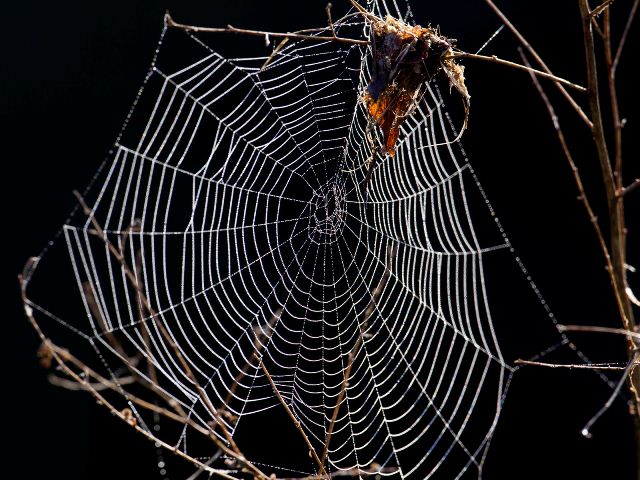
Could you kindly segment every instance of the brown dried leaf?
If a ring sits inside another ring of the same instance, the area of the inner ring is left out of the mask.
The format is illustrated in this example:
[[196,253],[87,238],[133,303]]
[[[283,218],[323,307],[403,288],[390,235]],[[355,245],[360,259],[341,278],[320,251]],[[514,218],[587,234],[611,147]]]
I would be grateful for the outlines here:
[[401,125],[412,112],[419,101],[425,85],[429,81],[443,69],[451,84],[462,96],[465,107],[465,126],[468,113],[470,97],[465,84],[464,68],[450,58],[454,41],[442,36],[432,27],[411,26],[388,15],[385,20],[373,21],[373,33],[374,71],[363,100],[371,117],[380,128],[384,138],[383,152],[390,156],[395,156],[395,145],[398,139]]

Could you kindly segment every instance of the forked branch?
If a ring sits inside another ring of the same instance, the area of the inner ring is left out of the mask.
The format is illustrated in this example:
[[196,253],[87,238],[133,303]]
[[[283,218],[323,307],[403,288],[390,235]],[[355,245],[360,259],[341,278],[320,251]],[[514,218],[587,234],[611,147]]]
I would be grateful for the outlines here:
[[[73,191],[83,211],[88,218],[98,235],[105,244],[111,253],[120,265],[132,288],[137,292],[140,303],[148,313],[151,318],[157,319],[158,315],[148,299],[144,290],[135,274],[130,268],[122,251],[114,246],[95,217],[92,210],[88,206],[79,192]],[[177,344],[167,330],[162,321],[156,321],[155,323],[162,335],[174,354],[185,374],[193,384],[200,399],[219,426],[224,436],[233,450],[240,456],[240,451],[226,426],[200,384]]]
[[[328,27],[300,30],[292,32],[276,32],[242,28],[229,25],[225,27],[204,27],[176,22],[167,10],[165,17],[165,22],[168,27],[196,33],[232,33],[265,38],[268,44],[269,38],[280,38],[286,40],[303,40],[317,42],[332,42],[343,43],[361,46],[371,46],[371,41],[338,36],[335,27],[335,23],[332,18],[332,7],[330,2],[326,8],[326,12],[328,20]],[[539,76],[553,81],[560,86],[574,104],[574,108],[579,108],[563,87],[564,86],[574,89],[580,92],[586,92],[586,88],[563,78],[555,75],[543,64],[544,71],[538,70],[532,67],[501,59],[495,56],[488,56],[458,51],[446,58],[461,58],[485,61],[512,68],[531,72]],[[365,9],[355,1],[349,0],[356,9],[356,13],[347,15],[338,21],[354,15],[360,15],[369,21],[386,22]],[[318,32],[331,31],[331,35],[319,35]],[[279,44],[276,50],[278,51],[282,48],[283,44]],[[270,61],[271,57],[266,62]]]
[[[99,404],[103,405],[114,415],[142,435],[160,446],[211,474],[230,480],[239,480],[225,472],[206,465],[182,451],[177,447],[167,443],[149,431],[140,427],[137,423],[133,421],[130,412],[126,412],[115,407],[91,382],[69,367],[68,362],[75,359],[68,351],[57,346],[45,335],[35,318],[32,305],[26,294],[27,280],[27,275],[23,273],[19,277],[24,311],[27,318],[45,347],[62,372],[87,391],[97,400]],[[230,456],[235,458],[238,462],[249,467],[250,463],[243,457],[238,455],[214,436],[214,441],[218,447]],[[254,466],[251,470],[255,472],[257,477],[263,480],[268,480],[267,476]],[[80,371],[85,375],[92,370],[79,361]],[[98,383],[109,387],[109,381],[99,378]],[[169,417],[178,417],[170,411],[165,411]],[[121,385],[115,388],[121,389]]]
[[[201,400],[210,412],[228,443],[229,447],[215,435],[212,429],[204,429],[192,421],[188,415],[181,415],[179,409],[174,413],[123,391],[123,384],[108,380],[98,374],[68,352],[57,346],[45,336],[35,319],[32,307],[26,293],[27,282],[24,274],[20,279],[25,313],[41,339],[44,347],[52,359],[58,363],[62,372],[92,395],[116,415],[149,438],[157,442],[162,446],[211,473],[230,479],[234,478],[227,473],[207,466],[191,457],[174,446],[170,446],[149,432],[139,427],[130,413],[126,416],[103,397],[100,390],[113,390],[122,395],[129,401],[146,409],[154,411],[171,419],[192,427],[196,430],[207,435],[219,449],[234,459],[243,470],[249,472],[257,478],[264,480],[268,478],[262,471],[244,457],[235,443],[224,423],[206,395],[177,346],[162,323],[155,323],[186,374],[192,382]],[[120,265],[126,278],[137,293],[140,301],[151,318],[158,317],[146,296],[137,276],[127,264],[123,250],[116,248],[107,236],[83,198],[78,192],[74,192],[83,211],[89,219],[94,234],[103,240],[107,249]],[[83,376],[68,366],[70,361]],[[92,379],[102,386],[98,387],[86,379]],[[33,264],[29,263],[25,271]],[[110,335],[104,336],[109,341]],[[153,392],[158,393],[157,389]]]
[[[496,5],[492,0],[484,0],[487,4],[494,12],[500,20],[512,33],[522,45],[542,68],[547,74],[552,74],[550,69],[537,52],[520,32],[506,16]],[[556,81],[556,85],[562,94],[572,107],[578,114],[583,121],[591,128],[592,126],[592,122],[582,109],[566,90],[563,85]]]
[[385,270],[375,290],[372,292],[370,301],[365,310],[361,324],[359,333],[353,346],[347,357],[347,364],[344,373],[340,391],[336,402],[325,438],[321,461],[324,465],[328,455],[329,446],[333,433],[341,405],[344,398],[355,359],[363,344],[369,319],[374,312],[380,296],[386,285],[391,274],[392,264],[395,257],[395,251],[392,247],[388,247],[387,258],[385,265]]
[[[165,22],[168,27],[181,29],[188,32],[201,33],[230,33],[262,37],[267,39],[272,38],[276,38],[313,41],[318,42],[325,42],[329,41],[334,42],[365,46],[370,44],[368,41],[335,36],[317,35],[310,35],[301,31],[291,32],[275,32],[238,28],[231,25],[224,27],[202,27],[175,22],[168,11],[165,15]],[[320,28],[316,31],[321,31],[326,28]]]
[[630,193],[639,187],[640,187],[640,178],[636,178],[631,184],[617,191],[616,194],[619,197],[623,197]]
[[260,365],[276,396],[305,442],[309,450],[310,456],[312,457],[316,464],[322,477],[326,477],[326,471],[323,463],[320,458],[319,458],[315,449],[311,443],[302,426],[300,421],[291,410],[289,406],[282,396],[267,368],[264,363],[264,359],[261,359]]
[[[558,117],[555,110],[541,84],[535,76],[531,74],[531,79],[543,102],[548,112],[564,155],[570,167],[579,194],[578,198],[583,205],[592,226],[605,261],[619,311],[623,316],[624,312],[624,307],[622,299],[622,291],[618,282],[609,248],[603,233],[584,186],[581,174],[570,150]],[[529,63],[522,49],[519,49],[522,60],[525,65]]]

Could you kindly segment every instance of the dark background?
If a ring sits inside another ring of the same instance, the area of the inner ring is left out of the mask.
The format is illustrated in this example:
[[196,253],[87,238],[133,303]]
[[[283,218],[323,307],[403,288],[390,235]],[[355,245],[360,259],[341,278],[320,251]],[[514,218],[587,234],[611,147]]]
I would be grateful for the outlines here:
[[[15,277],[29,256],[37,254],[63,223],[74,202],[70,191],[84,187],[110,148],[148,68],[162,25],[163,10],[170,8],[175,19],[187,23],[218,26],[227,24],[280,31],[324,24],[324,1],[218,2],[174,1],[47,2],[30,0],[3,6],[3,27],[0,31],[1,66],[0,83],[3,189],[3,257],[4,306],[2,342],[3,402],[1,478],[106,479],[159,478],[155,447],[119,423],[87,396],[59,390],[49,385],[35,355],[38,343],[21,311]],[[514,245],[560,322],[617,326],[602,258],[545,111],[526,74],[493,65],[467,62],[468,86],[473,97],[471,123],[463,141],[475,169]],[[634,478],[634,442],[625,404],[619,400],[594,428],[592,441],[580,436],[581,427],[604,402],[611,391],[591,372],[530,368],[517,373],[487,463],[484,478]],[[558,75],[584,83],[580,25],[576,2],[520,0],[504,8]],[[460,48],[474,52],[500,24],[481,0],[461,0],[444,2],[413,2],[416,21],[440,25],[443,33],[459,39]],[[626,178],[638,177],[638,96],[633,69],[639,52],[636,26],[619,70],[622,115],[629,117],[625,132]],[[589,147],[589,136],[573,112],[561,106],[559,112],[598,210],[602,209],[597,163]],[[577,336],[571,337],[596,361],[624,361],[623,343],[616,338]],[[630,263],[638,267],[639,191],[628,200]],[[487,51],[515,60],[515,41],[504,31]],[[535,302],[514,305],[507,278],[502,302],[514,311],[540,308]],[[620,32],[631,2],[622,0],[615,3],[615,32]],[[522,336],[536,336],[536,323],[521,325]],[[220,37],[232,49],[234,37]],[[539,322],[547,327],[548,320],[540,310]],[[640,282],[630,274],[637,291]]]

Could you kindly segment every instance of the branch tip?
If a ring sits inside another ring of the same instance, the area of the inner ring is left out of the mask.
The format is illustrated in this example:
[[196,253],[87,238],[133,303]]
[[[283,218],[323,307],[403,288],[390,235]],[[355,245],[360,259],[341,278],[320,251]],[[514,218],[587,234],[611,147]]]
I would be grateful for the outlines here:
[[169,9],[165,10],[164,19],[165,26],[169,27],[173,27],[175,23],[170,13]]

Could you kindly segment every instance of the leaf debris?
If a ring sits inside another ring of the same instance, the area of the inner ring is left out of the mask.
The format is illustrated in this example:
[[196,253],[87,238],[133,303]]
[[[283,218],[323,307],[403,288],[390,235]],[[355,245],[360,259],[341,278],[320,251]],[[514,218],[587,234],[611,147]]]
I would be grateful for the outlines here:
[[427,83],[443,70],[447,77],[451,88],[456,90],[462,97],[465,110],[465,121],[462,131],[466,128],[470,98],[465,82],[464,67],[458,64],[453,56],[454,52],[455,40],[440,35],[437,29],[418,25],[412,26],[388,15],[384,20],[376,18],[372,20],[373,73],[363,98],[369,114],[382,131],[384,138],[383,151],[390,156],[395,156],[395,146],[402,123],[414,110],[425,92]]

